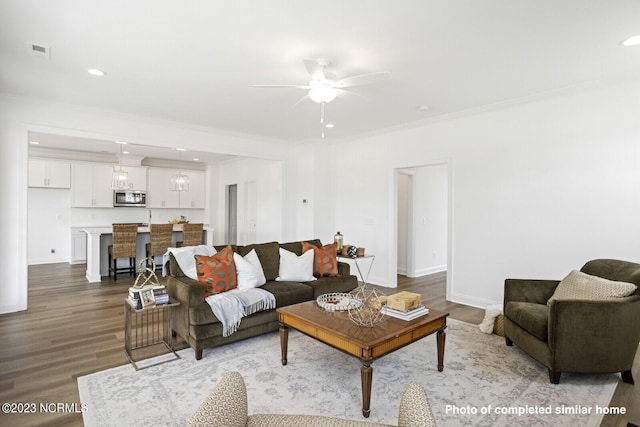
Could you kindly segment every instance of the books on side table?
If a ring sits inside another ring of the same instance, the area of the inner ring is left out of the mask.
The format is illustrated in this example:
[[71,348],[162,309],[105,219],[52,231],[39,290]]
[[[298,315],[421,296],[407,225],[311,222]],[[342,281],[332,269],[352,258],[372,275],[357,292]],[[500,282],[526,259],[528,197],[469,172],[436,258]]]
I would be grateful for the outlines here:
[[381,312],[386,315],[408,321],[420,317],[429,313],[429,309],[427,309],[423,304],[406,311],[399,310],[385,306],[382,307]]
[[169,303],[169,296],[167,290],[164,285],[147,285],[140,288],[135,288],[133,287],[129,288],[129,292],[127,300],[133,308],[138,310],[149,306],[166,304]]

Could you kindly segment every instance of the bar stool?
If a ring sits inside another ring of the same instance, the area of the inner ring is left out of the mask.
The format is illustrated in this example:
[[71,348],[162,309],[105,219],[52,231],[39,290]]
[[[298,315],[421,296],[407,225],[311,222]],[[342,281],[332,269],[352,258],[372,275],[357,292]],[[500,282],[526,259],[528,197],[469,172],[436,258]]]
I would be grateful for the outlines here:
[[[171,248],[173,228],[173,224],[168,223],[166,224],[150,224],[150,243],[145,244],[146,256],[147,258],[154,257],[164,255],[170,246]],[[162,269],[162,263],[156,263],[156,270]],[[149,261],[147,261],[147,267],[151,268]]]
[[177,247],[188,246],[195,246],[202,245],[203,227],[203,223],[184,223],[183,226],[183,240],[177,243]]
[[[114,280],[117,280],[117,273],[122,272],[129,272],[130,275],[134,275],[136,271],[137,228],[137,224],[113,224],[112,244],[108,246],[108,255],[109,271],[108,275],[111,276],[112,270],[114,274]],[[129,258],[129,266],[117,268],[117,258]]]

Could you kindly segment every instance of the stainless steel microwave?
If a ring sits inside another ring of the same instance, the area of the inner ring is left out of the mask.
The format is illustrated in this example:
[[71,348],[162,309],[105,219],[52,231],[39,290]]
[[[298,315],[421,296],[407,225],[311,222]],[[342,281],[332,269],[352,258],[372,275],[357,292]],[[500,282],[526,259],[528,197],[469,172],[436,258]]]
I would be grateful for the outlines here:
[[114,207],[146,207],[146,192],[142,191],[132,190],[114,190],[113,201],[114,203]]

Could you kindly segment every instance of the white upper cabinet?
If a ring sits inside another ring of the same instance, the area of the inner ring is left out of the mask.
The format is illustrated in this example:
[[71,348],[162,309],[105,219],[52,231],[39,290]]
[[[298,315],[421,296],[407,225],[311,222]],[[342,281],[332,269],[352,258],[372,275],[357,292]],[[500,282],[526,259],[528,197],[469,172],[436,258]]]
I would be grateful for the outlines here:
[[189,190],[180,192],[180,208],[205,208],[205,173],[203,172],[189,170],[191,171],[182,171],[190,177]]
[[[132,190],[147,191],[147,167],[122,166],[122,170],[126,171],[128,174],[128,189]],[[118,170],[120,166],[115,166],[115,169]]]
[[70,162],[44,159],[29,159],[28,183],[29,187],[60,188],[70,188],[71,184]]
[[150,168],[147,169],[147,195],[146,202],[148,208],[179,208],[180,206],[179,192],[170,190],[170,186],[171,176],[177,173],[175,170],[163,168]]
[[[150,168],[147,169],[147,208],[204,208],[205,202],[205,173],[201,171],[189,170],[182,170],[162,168]],[[179,172],[189,176],[189,191],[171,191],[171,177]]]
[[72,166],[71,182],[72,180],[72,207],[113,207],[113,191],[111,187],[111,183],[113,171],[113,166],[109,165],[81,163],[74,163]]

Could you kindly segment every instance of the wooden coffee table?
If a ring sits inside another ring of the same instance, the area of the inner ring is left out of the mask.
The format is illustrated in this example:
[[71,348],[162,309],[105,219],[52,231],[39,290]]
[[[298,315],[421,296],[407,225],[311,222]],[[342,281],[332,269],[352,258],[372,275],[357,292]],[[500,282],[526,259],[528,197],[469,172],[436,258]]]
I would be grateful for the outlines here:
[[370,406],[373,371],[372,364],[374,360],[436,332],[437,342],[438,371],[442,371],[444,358],[446,319],[448,313],[431,310],[429,314],[410,321],[402,320],[387,316],[379,323],[372,327],[359,326],[350,320],[346,312],[328,312],[319,307],[314,300],[304,303],[278,308],[280,329],[282,364],[287,365],[288,328],[293,328],[328,345],[359,358],[361,362],[361,373],[363,408],[363,416],[368,418],[370,414]]

